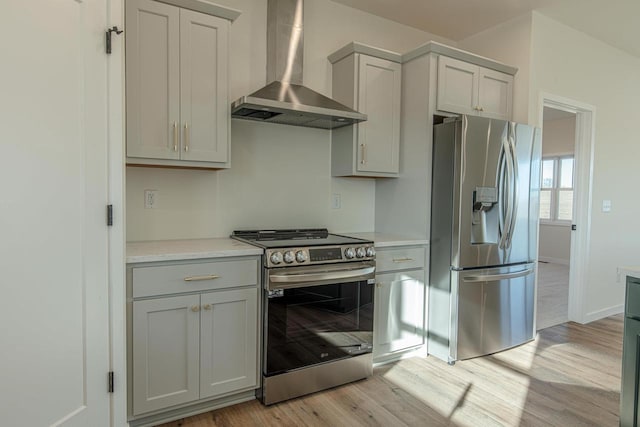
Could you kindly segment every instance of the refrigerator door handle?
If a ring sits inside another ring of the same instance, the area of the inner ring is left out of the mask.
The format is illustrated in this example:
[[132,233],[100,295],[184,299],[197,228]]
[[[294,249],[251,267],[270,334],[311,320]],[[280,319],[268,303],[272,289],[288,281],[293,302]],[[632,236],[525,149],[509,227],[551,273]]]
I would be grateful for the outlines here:
[[510,205],[511,209],[510,216],[510,220],[508,227],[507,239],[505,245],[506,248],[510,249],[517,216],[518,200],[518,173],[517,156],[515,146],[515,126],[513,123],[509,123],[509,138],[508,140],[510,153],[510,157],[512,168],[511,167],[512,173],[510,182],[511,188],[510,193],[511,201]]
[[534,268],[529,268],[518,272],[501,274],[489,275],[471,275],[463,276],[462,280],[465,282],[480,282],[495,281],[511,279],[526,276],[534,272]]
[[504,138],[501,145],[500,166],[499,182],[500,202],[499,220],[500,228],[500,239],[498,245],[500,249],[506,249],[509,235],[509,228],[511,221],[512,202],[511,189],[512,163],[511,159],[510,146],[508,138]]

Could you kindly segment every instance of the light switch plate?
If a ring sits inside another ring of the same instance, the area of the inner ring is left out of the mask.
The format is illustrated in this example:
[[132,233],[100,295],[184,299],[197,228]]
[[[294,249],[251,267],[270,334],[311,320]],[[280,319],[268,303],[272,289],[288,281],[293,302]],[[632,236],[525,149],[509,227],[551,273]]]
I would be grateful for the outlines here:
[[611,211],[612,205],[611,200],[603,200],[602,203],[602,212],[603,212],[607,213]]

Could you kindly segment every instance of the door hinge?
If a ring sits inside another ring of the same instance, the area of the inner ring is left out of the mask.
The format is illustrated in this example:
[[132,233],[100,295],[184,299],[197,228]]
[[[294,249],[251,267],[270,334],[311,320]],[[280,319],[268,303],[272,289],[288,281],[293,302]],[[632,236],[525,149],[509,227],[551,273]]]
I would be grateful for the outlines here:
[[576,230],[576,224],[572,224],[571,226],[571,230],[574,231]]
[[113,371],[109,371],[108,374],[108,393],[114,393],[114,373]]
[[108,205],[107,206],[107,226],[112,226],[113,224],[113,206],[114,205],[110,204]]
[[112,51],[112,46],[111,37],[113,32],[117,33],[115,34],[117,35],[121,34],[124,30],[119,30],[117,26],[112,26],[114,27],[110,28],[106,31],[106,53],[111,55]]

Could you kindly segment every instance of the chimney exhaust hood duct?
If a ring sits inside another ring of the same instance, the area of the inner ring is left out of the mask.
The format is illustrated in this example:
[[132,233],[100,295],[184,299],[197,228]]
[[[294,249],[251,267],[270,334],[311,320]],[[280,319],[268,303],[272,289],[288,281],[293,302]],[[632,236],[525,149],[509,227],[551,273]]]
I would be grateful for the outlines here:
[[259,90],[232,103],[232,118],[325,129],[333,129],[367,120],[367,116],[351,109],[302,85],[303,67],[303,0],[268,0],[267,21],[267,81],[272,82]]

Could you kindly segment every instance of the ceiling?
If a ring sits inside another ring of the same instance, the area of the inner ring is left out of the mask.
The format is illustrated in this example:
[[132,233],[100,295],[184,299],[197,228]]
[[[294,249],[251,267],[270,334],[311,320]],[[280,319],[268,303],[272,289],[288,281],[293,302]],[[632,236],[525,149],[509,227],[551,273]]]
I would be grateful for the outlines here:
[[335,2],[379,16],[456,41],[460,40],[501,23],[535,10],[549,17],[590,35],[640,58],[640,1],[636,0],[453,0],[371,0],[332,0]]

